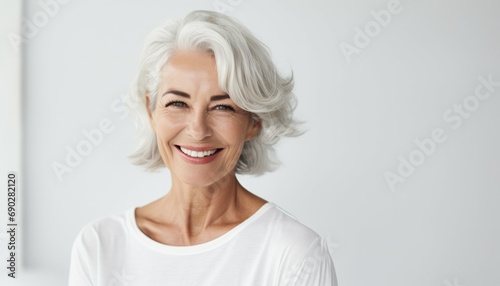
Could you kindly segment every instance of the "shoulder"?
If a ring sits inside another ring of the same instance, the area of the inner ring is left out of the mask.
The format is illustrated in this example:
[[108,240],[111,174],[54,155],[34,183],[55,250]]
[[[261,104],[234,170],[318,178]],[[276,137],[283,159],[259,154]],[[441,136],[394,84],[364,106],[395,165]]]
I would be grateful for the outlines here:
[[263,222],[273,233],[274,238],[280,242],[286,244],[290,243],[306,247],[310,246],[315,241],[319,239],[320,237],[314,230],[302,223],[289,213],[273,203],[270,203],[269,209],[263,218]]
[[87,244],[104,243],[122,235],[126,234],[128,232],[129,216],[133,213],[133,209],[130,209],[121,213],[108,216],[97,219],[86,224],[81,230],[77,236],[74,243],[75,245],[80,244]]
[[270,239],[269,244],[273,251],[278,254],[279,263],[282,267],[280,273],[280,281],[286,281],[285,285],[337,285],[335,270],[325,240],[313,230],[299,221],[293,216],[276,205],[272,204],[270,209],[266,213],[262,220],[269,228]]
[[289,261],[301,261],[311,253],[314,249],[321,248],[324,243],[322,237],[309,227],[299,221],[292,215],[273,203],[269,203],[265,212],[252,228],[255,235],[258,235],[259,239],[275,252],[280,254],[281,259]]
[[69,279],[69,285],[94,285],[98,279],[99,275],[99,271],[98,267],[100,258],[103,250],[109,250],[115,247],[120,247],[120,242],[126,241],[127,225],[128,221],[127,216],[134,213],[132,208],[126,212],[119,214],[106,217],[93,221],[84,226],[75,239],[72,246]]

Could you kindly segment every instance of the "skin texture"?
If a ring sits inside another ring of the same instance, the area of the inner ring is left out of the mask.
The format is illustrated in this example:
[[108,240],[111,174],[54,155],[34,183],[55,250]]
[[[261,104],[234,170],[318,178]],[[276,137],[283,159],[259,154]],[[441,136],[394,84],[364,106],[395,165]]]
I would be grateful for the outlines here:
[[[180,51],[175,53],[162,69],[161,78],[155,110],[149,113],[151,126],[157,136],[157,142],[163,161],[170,171],[172,184],[169,192],[158,200],[136,209],[136,221],[142,232],[155,241],[168,245],[185,246],[203,243],[219,237],[245,220],[257,211],[266,201],[254,195],[242,187],[235,176],[235,167],[242,150],[244,142],[253,139],[261,129],[260,123],[252,119],[250,114],[237,106],[219,87],[214,56],[203,52]],[[201,159],[191,158],[182,153],[179,146],[189,149],[218,150],[217,154]],[[149,94],[146,94],[146,107],[150,102]]]

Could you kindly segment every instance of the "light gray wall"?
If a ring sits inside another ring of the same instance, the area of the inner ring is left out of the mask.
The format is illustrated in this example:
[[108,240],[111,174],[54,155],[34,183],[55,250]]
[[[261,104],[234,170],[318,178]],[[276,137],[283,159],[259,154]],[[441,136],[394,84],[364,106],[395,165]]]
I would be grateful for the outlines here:
[[[27,0],[23,17],[35,26],[31,31],[25,30],[23,119],[25,123],[22,176],[24,180],[23,225],[24,280],[33,279],[40,285],[66,285],[71,244],[78,231],[90,221],[151,201],[167,192],[169,185],[168,172],[149,174],[130,164],[125,156],[135,148],[134,129],[131,118],[123,111],[120,96],[126,93],[138,63],[138,56],[146,34],[167,19],[184,15],[194,9],[217,9],[216,5],[222,3],[231,8],[226,13],[238,18],[268,45],[283,72],[294,71],[299,102],[297,114],[309,132],[298,138],[284,140],[277,145],[283,165],[278,171],[259,177],[241,177],[244,185],[257,194],[279,205],[327,238],[341,286],[373,285],[441,285],[484,286],[500,284],[500,175],[500,33],[500,2],[492,0],[468,1],[353,0],[325,1],[204,0],[192,1],[65,1],[50,7],[45,27],[41,3],[56,2],[47,0]],[[96,129],[103,120],[112,125],[112,130],[77,164],[59,178],[53,168],[54,162],[67,165],[68,148],[75,149],[86,140],[84,132]],[[390,13],[390,20],[378,25],[376,18]],[[489,77],[498,84],[482,86]],[[465,105],[461,116],[455,109]]]

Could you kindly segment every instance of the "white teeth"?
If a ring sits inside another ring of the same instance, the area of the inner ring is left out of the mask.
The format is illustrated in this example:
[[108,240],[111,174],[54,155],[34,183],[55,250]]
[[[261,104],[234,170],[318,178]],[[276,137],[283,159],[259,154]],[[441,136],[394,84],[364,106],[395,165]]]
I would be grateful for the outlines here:
[[181,151],[185,154],[191,157],[201,158],[204,157],[213,155],[218,150],[202,151],[195,151],[187,149],[183,147],[180,147]]

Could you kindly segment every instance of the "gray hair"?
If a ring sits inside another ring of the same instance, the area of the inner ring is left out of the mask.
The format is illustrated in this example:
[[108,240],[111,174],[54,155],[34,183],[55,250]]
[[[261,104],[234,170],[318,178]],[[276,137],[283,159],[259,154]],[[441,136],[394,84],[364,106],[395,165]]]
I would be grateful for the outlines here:
[[151,171],[165,166],[158,148],[155,134],[149,124],[145,103],[145,96],[148,91],[151,100],[149,108],[151,112],[155,109],[161,70],[175,51],[193,50],[211,53],[215,58],[220,88],[227,93],[236,105],[252,114],[253,118],[260,121],[262,128],[255,138],[244,143],[242,153],[236,166],[236,172],[242,174],[261,174],[275,169],[278,163],[273,146],[282,136],[297,136],[303,133],[297,129],[300,123],[293,118],[293,112],[296,106],[296,99],[292,92],[294,83],[293,76],[283,77],[279,74],[266,46],[251,34],[249,30],[236,20],[228,16],[210,11],[193,11],[184,18],[171,20],[151,32],[146,39],[142,53],[139,70],[133,82],[129,103],[135,104],[134,109],[140,111],[137,123],[141,141],[138,148],[130,157],[134,164],[140,165]]

